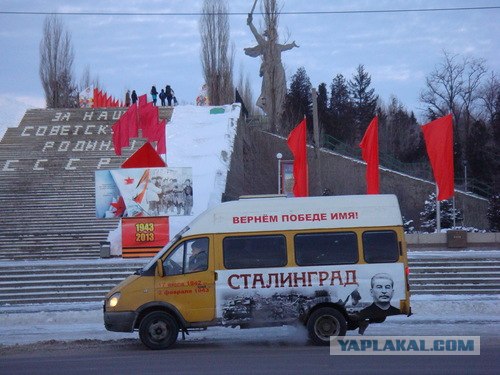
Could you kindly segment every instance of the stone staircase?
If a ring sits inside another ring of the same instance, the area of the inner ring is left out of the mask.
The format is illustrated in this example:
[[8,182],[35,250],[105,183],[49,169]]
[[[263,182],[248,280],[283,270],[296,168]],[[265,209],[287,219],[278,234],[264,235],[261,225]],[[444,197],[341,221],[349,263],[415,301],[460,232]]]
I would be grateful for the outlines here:
[[0,262],[0,306],[5,306],[50,303],[98,302],[103,300],[106,293],[121,281],[136,270],[146,264],[147,260],[136,260],[128,261],[120,259],[115,261],[111,260],[103,260],[87,262],[81,261],[29,262]]
[[[66,260],[25,262],[21,261],[0,262],[0,307],[31,304],[54,303],[94,302],[102,301],[109,290],[146,263],[148,259],[137,260],[131,259],[100,259],[98,260]],[[410,287],[412,295],[427,294],[450,294],[454,295],[463,294],[487,295],[500,293],[500,252],[491,251],[491,256],[479,258],[474,256],[462,257],[452,257],[445,255],[439,258],[422,256],[409,258],[410,272]]]
[[[117,227],[118,219],[96,219],[95,214],[95,201],[94,172],[99,169],[116,169],[136,150],[146,141],[141,138],[132,139],[130,147],[123,150],[123,156],[115,156],[111,139],[111,127],[125,111],[125,108],[99,109],[60,109],[56,110],[40,109],[28,110],[17,128],[9,128],[0,143],[0,260],[81,259],[99,258],[101,242],[106,241],[109,231]],[[173,108],[160,108],[160,118],[171,118]]]
[[471,255],[464,258],[443,258],[439,259],[431,258],[410,258],[410,276],[409,280],[412,294],[500,294],[500,257],[482,257]]

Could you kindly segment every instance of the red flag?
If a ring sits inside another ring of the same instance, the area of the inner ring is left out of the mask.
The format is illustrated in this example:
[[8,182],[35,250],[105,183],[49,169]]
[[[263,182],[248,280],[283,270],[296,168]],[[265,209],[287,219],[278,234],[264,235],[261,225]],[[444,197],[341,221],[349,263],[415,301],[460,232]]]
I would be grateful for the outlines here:
[[129,139],[138,137],[138,128],[137,109],[137,105],[133,104],[132,106],[128,107],[128,109],[112,127],[113,131],[112,139],[116,155],[121,155],[121,148],[130,146]]
[[126,123],[128,131],[128,134],[129,138],[137,138],[138,136],[139,121],[138,120],[138,110],[137,103],[133,104],[127,108],[127,110],[123,116],[126,116]]
[[158,107],[153,105],[151,102],[145,105],[139,106],[139,126],[142,130],[142,136],[150,141],[150,142],[155,140],[156,132],[156,128],[158,124],[159,120],[159,111]]
[[360,144],[359,145],[362,151],[362,158],[367,164],[366,174],[367,194],[380,194],[379,179],[379,161],[378,138],[378,116],[375,116],[369,125]]
[[113,132],[112,136],[112,140],[115,152],[115,156],[116,155],[120,156],[122,147],[121,144],[121,131],[122,129],[120,125],[120,120],[118,120],[112,127]]
[[166,154],[166,119],[164,119],[158,124],[157,133],[156,139],[157,141],[157,150],[158,154]]
[[96,108],[97,107],[96,103],[97,105],[97,100],[98,92],[97,88],[94,88],[93,91],[93,108]]
[[429,157],[435,180],[438,187],[438,201],[450,199],[454,194],[454,171],[453,148],[453,133],[452,114],[440,118],[422,126],[428,157]]
[[138,97],[138,101],[139,107],[144,107],[147,103],[147,95],[145,94],[143,95],[142,95]]
[[101,90],[98,90],[97,96],[98,98],[97,103],[97,107],[99,108],[103,106],[103,95]]
[[130,140],[128,127],[129,125],[129,121],[128,116],[122,116],[117,122],[120,129],[120,144],[122,148],[125,147],[129,147],[130,145],[129,138]]
[[293,192],[295,197],[305,197],[309,195],[308,190],[308,165],[307,160],[306,131],[306,117],[291,131],[287,140],[287,143],[294,156],[294,163],[293,167],[294,183]]

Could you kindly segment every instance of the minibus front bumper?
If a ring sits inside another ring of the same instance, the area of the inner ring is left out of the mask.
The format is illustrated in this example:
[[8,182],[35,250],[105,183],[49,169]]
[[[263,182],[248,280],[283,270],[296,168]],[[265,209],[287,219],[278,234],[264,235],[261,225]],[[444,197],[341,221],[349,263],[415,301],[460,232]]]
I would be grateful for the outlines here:
[[114,312],[104,311],[104,321],[105,327],[108,331],[121,332],[134,332],[134,326],[137,314],[132,311],[118,312]]

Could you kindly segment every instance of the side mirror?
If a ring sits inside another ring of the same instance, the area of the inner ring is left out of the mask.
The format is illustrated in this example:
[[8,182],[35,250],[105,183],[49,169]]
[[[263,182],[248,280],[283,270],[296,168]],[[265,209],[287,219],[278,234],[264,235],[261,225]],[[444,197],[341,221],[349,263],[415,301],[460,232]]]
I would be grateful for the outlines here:
[[159,277],[164,277],[163,263],[161,259],[158,259],[156,263],[156,272]]

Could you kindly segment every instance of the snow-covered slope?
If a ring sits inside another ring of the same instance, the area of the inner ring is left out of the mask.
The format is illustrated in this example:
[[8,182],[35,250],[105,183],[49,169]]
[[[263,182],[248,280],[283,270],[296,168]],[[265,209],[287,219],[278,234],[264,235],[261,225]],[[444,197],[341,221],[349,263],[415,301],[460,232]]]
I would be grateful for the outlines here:
[[225,188],[227,174],[229,167],[237,125],[237,121],[240,115],[240,103],[218,107],[188,105],[175,107],[171,121],[167,126],[167,163],[169,167],[191,167],[193,172],[193,193],[194,201],[192,216],[174,216],[170,218],[170,235],[173,236],[203,211],[220,203]]

